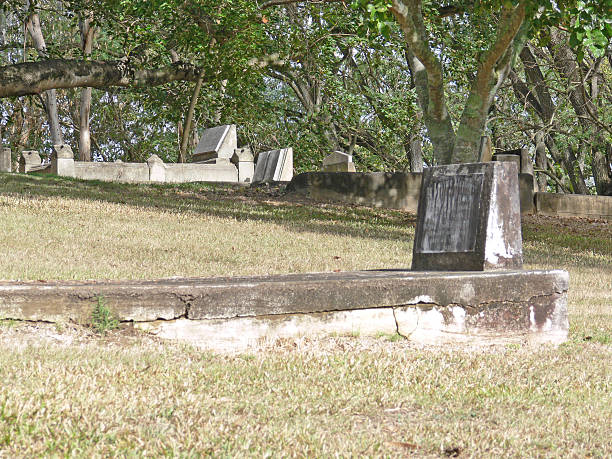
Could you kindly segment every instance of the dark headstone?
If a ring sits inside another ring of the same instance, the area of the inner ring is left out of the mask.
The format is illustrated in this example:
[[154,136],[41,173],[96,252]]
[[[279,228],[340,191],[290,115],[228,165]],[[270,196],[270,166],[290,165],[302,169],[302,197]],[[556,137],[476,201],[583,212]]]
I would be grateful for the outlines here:
[[412,270],[425,270],[478,271],[494,269],[520,269],[522,265],[522,249],[518,171],[515,163],[489,162],[432,167],[424,170],[418,212],[418,219],[413,252]]

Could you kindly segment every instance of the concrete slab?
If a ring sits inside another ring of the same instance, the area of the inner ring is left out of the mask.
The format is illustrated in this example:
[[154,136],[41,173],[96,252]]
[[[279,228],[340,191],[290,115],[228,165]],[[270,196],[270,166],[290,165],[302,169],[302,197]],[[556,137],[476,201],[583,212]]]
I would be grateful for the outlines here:
[[142,327],[165,337],[222,346],[253,344],[263,339],[326,333],[342,333],[353,331],[371,334],[397,332],[416,342],[479,341],[490,339],[516,339],[559,343],[566,339],[568,330],[567,307],[568,274],[564,271],[438,272],[433,273],[398,270],[340,272],[221,278],[176,278],[151,281],[66,282],[0,282],[0,319],[88,323],[93,309],[101,296],[119,320],[143,323]]

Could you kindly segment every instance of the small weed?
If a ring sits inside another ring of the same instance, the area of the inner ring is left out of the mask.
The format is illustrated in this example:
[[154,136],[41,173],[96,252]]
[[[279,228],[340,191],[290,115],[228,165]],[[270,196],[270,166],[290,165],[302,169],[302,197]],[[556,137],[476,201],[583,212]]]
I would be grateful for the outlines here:
[[119,322],[112,314],[110,310],[107,306],[104,298],[100,296],[97,299],[97,304],[94,309],[92,315],[92,325],[96,332],[101,334],[105,334],[109,331],[119,328]]
[[392,333],[378,332],[377,334],[376,332],[376,337],[380,339],[384,339],[386,341],[392,342],[396,342],[403,338],[399,333]]
[[16,320],[12,319],[0,319],[0,326],[2,326],[8,328],[12,328],[16,326],[17,322]]

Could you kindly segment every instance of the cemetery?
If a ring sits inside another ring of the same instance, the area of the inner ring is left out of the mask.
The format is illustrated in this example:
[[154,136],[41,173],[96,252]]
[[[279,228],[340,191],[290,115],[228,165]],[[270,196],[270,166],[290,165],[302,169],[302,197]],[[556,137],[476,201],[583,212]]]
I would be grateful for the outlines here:
[[432,2],[396,0],[178,2],[38,0],[0,3],[0,459],[42,457],[612,457],[612,365],[612,11],[608,2]]

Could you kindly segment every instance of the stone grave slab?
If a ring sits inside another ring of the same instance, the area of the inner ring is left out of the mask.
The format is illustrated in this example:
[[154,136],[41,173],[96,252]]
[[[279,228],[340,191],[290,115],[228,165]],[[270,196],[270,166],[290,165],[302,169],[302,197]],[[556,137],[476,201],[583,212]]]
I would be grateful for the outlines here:
[[417,225],[414,244],[412,270],[478,271],[496,269],[522,269],[522,244],[518,174],[517,164],[508,162],[489,162],[432,167],[424,170],[419,203]]
[[283,181],[290,181],[293,176],[293,151],[291,147],[285,149],[275,150],[259,153],[256,163],[252,183],[265,183]]
[[243,147],[235,150],[233,155],[231,161],[238,169],[239,181],[247,183],[252,181],[254,174],[254,158],[250,148],[248,147]]
[[224,125],[218,126],[204,130],[201,136],[200,140],[193,153],[193,162],[218,162],[229,163],[237,147],[237,140],[236,125]]
[[97,281],[0,282],[0,319],[57,322],[89,323],[92,310],[100,296],[105,298],[107,306],[120,321],[130,322],[161,337],[186,341],[202,347],[241,349],[268,339],[357,332],[365,334],[398,333],[414,342],[435,344],[465,342],[473,344],[507,342],[560,343],[566,340],[568,331],[567,308],[568,274],[564,271],[504,271],[469,273],[448,272],[428,273],[405,270],[374,270],[367,271],[211,278],[177,278],[153,280]]
[[53,146],[53,150],[51,158],[51,172],[56,175],[72,177],[76,176],[74,157],[71,147],[67,144],[59,144]]

